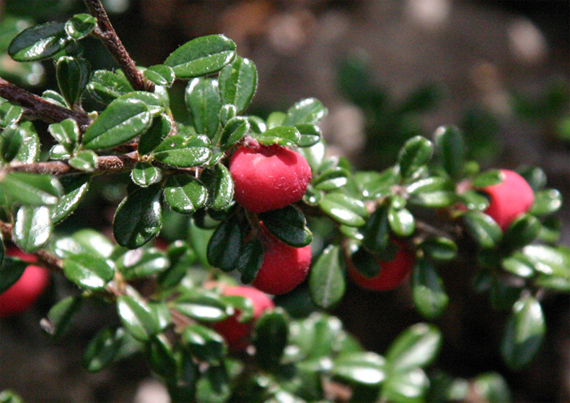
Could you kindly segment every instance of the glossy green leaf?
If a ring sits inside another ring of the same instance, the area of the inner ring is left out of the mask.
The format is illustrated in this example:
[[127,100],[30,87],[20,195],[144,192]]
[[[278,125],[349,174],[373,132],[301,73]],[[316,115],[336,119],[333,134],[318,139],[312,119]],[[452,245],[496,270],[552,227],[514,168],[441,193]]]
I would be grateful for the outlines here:
[[248,133],[250,129],[250,125],[247,119],[243,117],[234,117],[227,122],[224,127],[221,133],[221,139],[220,145],[222,150],[226,150],[235,144],[240,140]]
[[224,357],[227,352],[227,347],[222,336],[221,336],[213,330],[201,325],[196,324],[185,327],[182,335],[182,340],[192,355],[199,361],[204,361],[213,364],[217,363]]
[[234,183],[228,169],[223,164],[216,164],[212,169],[204,170],[200,178],[206,186],[208,191],[208,195],[207,206],[215,210],[221,210],[226,208],[233,202],[234,190]]
[[138,101],[117,99],[110,104],[99,116],[91,126],[85,132],[83,138],[83,146],[89,149],[102,149],[114,147],[122,144],[128,141],[147,130],[150,126],[152,121],[150,112],[144,103]]
[[174,71],[170,66],[162,65],[155,65],[146,69],[143,73],[146,78],[152,82],[157,85],[164,86],[171,86],[176,78]]
[[391,187],[397,184],[399,179],[397,171],[392,168],[379,173],[374,171],[360,171],[353,174],[349,183],[349,184],[354,186],[358,192],[357,194],[364,199],[369,200],[374,200],[391,193]]
[[247,284],[253,282],[263,262],[264,252],[262,241],[257,238],[252,238],[246,242],[241,250],[238,258],[236,262],[236,268],[241,274],[241,279],[242,283]]
[[[225,126],[229,121],[237,116],[237,109],[235,105],[231,104],[224,104],[221,109],[220,112],[220,122],[222,126]],[[248,119],[248,116],[243,118],[247,120],[248,124],[251,124],[250,120],[254,121],[256,119]]]
[[162,226],[162,220],[161,216],[162,212],[160,201],[161,190],[160,185],[156,184],[145,188],[139,188],[127,196],[118,207],[114,216],[113,231],[116,240],[119,245],[132,249],[142,246],[156,235],[160,230]]
[[535,200],[533,205],[530,211],[531,214],[538,216],[543,216],[555,213],[557,211],[561,208],[562,204],[562,195],[558,190],[554,189],[545,189],[539,191],[535,193]]
[[344,275],[344,260],[339,246],[329,245],[318,258],[310,271],[309,286],[312,298],[316,305],[325,309],[333,308],[342,298],[344,294],[346,286]]
[[56,205],[52,207],[51,214],[52,220],[55,225],[69,216],[77,207],[85,195],[86,195],[89,188],[90,176],[85,174],[73,174],[60,177],[60,183],[63,189],[63,193]]
[[76,14],[70,19],[66,22],[65,26],[65,30],[69,36],[75,40],[80,40],[89,35],[96,26],[97,22],[96,18],[88,14]]
[[299,123],[294,126],[299,132],[301,137],[297,145],[300,147],[308,147],[312,146],[317,143],[318,143],[321,138],[322,134],[321,129],[316,124],[304,123]]
[[165,111],[164,103],[158,95],[147,91],[134,91],[127,94],[121,96],[117,99],[124,100],[129,100],[137,102],[141,102],[146,105],[150,114],[154,117],[158,116]]
[[457,195],[452,191],[433,191],[435,192],[416,193],[410,195],[409,202],[411,204],[431,208],[442,208],[450,206],[454,204],[457,200]]
[[379,206],[370,216],[365,225],[363,231],[364,235],[363,244],[367,249],[373,252],[379,252],[385,249],[388,245],[389,240],[390,226],[388,214],[389,209],[384,206]]
[[0,104],[0,127],[5,128],[10,126],[19,122],[23,115],[24,110],[21,106],[12,104],[8,102]]
[[97,154],[90,150],[84,150],[77,153],[74,157],[69,160],[69,164],[74,168],[81,171],[88,172],[92,172],[97,169],[98,165],[98,158]]
[[29,263],[18,259],[5,256],[0,267],[0,295],[12,286],[21,276]]
[[76,58],[67,56],[63,56],[57,60],[56,69],[56,75],[59,88],[67,103],[71,106],[78,104],[80,102],[81,96],[88,83],[90,72],[90,67],[88,62],[82,58]]
[[71,119],[66,119],[58,123],[51,124],[48,128],[49,132],[59,144],[63,145],[68,152],[72,152],[79,138],[79,129],[78,125],[76,121]]
[[543,189],[547,182],[546,174],[542,168],[536,167],[528,166],[524,166],[516,170],[530,185],[534,192],[538,192],[539,190]]
[[350,174],[349,170],[339,167],[334,167],[326,169],[319,173],[317,177],[312,180],[312,184],[314,188],[319,190],[328,191],[334,190],[343,187],[348,181],[348,177]]
[[503,377],[497,373],[492,372],[490,373],[485,373],[478,376],[473,380],[473,388],[478,391],[478,395],[485,399],[489,403],[510,403],[512,400],[510,391],[507,383]]
[[172,121],[165,115],[161,115],[154,118],[150,127],[146,132],[141,135],[138,145],[138,150],[139,154],[144,155],[151,153],[155,149],[162,143],[163,143],[172,130]]
[[463,215],[463,221],[468,232],[481,247],[486,248],[492,248],[502,239],[502,232],[499,226],[492,218],[485,214],[480,212],[468,212]]
[[55,178],[48,175],[44,175],[21,172],[12,172],[4,176],[0,181],[0,187],[6,194],[22,204],[29,205],[53,205],[57,204],[62,193],[62,189],[60,184]]
[[405,143],[400,151],[398,158],[398,164],[400,168],[400,171],[403,177],[410,177],[416,170],[430,161],[433,153],[433,144],[425,138],[420,136],[417,136],[410,139]]
[[324,107],[320,101],[314,98],[309,98],[298,102],[291,107],[287,112],[286,116],[282,124],[285,126],[293,126],[299,124],[318,124],[329,111]]
[[300,140],[301,136],[299,132],[295,127],[282,126],[278,126],[273,128],[268,129],[264,132],[257,136],[256,139],[262,144],[268,145],[277,144],[284,146],[293,146],[297,144]]
[[287,344],[289,332],[289,320],[287,314],[280,308],[271,311],[267,311],[260,317],[256,323],[253,344],[256,348],[256,353],[255,357],[260,366],[265,369],[271,369],[279,365],[285,348]]
[[147,249],[142,249],[128,250],[125,254],[115,261],[117,268],[126,280],[137,278],[142,278],[155,275],[167,269],[170,263],[168,258],[164,252],[155,248],[149,248]]
[[88,372],[98,372],[107,367],[115,359],[118,354],[120,349],[123,344],[125,331],[123,328],[117,328],[110,327],[101,329],[89,343],[86,348],[82,359],[83,366],[85,367]]
[[463,204],[468,210],[472,210],[485,211],[488,207],[490,202],[488,197],[485,196],[479,192],[472,190],[470,190],[463,193],[459,194],[459,202]]
[[507,230],[505,231],[503,239],[503,244],[507,245],[512,249],[516,249],[524,246],[532,242],[539,236],[542,226],[539,220],[530,214],[523,214],[513,221]]
[[467,151],[464,138],[460,129],[454,126],[445,126],[438,128],[435,132],[435,146],[438,157],[446,173],[455,180],[459,180],[463,177],[464,171],[465,156]]
[[513,305],[513,311],[507,322],[505,329],[505,333],[501,345],[501,354],[507,365],[513,369],[520,369],[526,366],[533,360],[539,349],[543,341],[546,328],[544,316],[539,302],[532,296],[525,295]]
[[331,372],[334,378],[352,385],[378,386],[386,379],[386,360],[381,356],[372,352],[359,352],[348,354],[342,354],[339,358],[335,360]]
[[147,341],[151,336],[155,335],[160,331],[160,327],[158,319],[154,312],[149,308],[148,304],[139,297],[126,295],[122,295],[117,298],[117,307],[119,316],[124,327],[135,339],[143,342]]
[[163,335],[158,335],[150,338],[146,343],[145,356],[153,372],[167,379],[173,379],[176,375],[176,363],[171,345],[167,338]]
[[306,219],[303,213],[296,207],[290,205],[281,209],[275,210],[259,214],[259,217],[270,232],[283,242],[287,244],[298,248],[308,245],[312,240],[312,233],[306,225]]
[[162,170],[158,168],[147,162],[138,161],[135,166],[131,172],[131,178],[133,182],[137,185],[141,187],[147,187],[151,185],[159,182],[162,178]]
[[189,246],[187,242],[178,240],[168,246],[166,251],[168,259],[170,260],[170,267],[158,274],[158,280],[161,286],[165,289],[173,287],[179,284],[182,280],[190,267],[196,259],[196,254]]
[[235,217],[224,221],[217,227],[208,244],[207,255],[208,261],[212,266],[217,267],[225,271],[230,271],[234,269],[239,256],[242,242],[241,226],[239,220]]
[[196,396],[198,402],[205,403],[222,403],[227,402],[230,397],[232,392],[230,384],[230,380],[226,369],[224,365],[217,366],[209,366],[201,378],[199,378],[196,385]]
[[113,100],[134,90],[124,75],[106,70],[96,70],[93,74],[87,88],[94,97],[95,99],[104,104],[110,104]]
[[81,307],[83,300],[80,296],[71,296],[63,299],[52,306],[48,313],[47,318],[42,320],[40,323],[43,330],[55,339],[59,339],[71,326],[75,315]]
[[219,74],[220,92],[222,101],[227,104],[232,104],[236,106],[238,114],[246,109],[250,102],[257,88],[258,77],[257,70],[253,62],[246,58],[242,58],[238,56],[232,63],[224,67]]
[[[346,334],[342,328],[342,323],[338,318],[317,312],[313,312],[312,314],[303,320],[293,321],[290,326],[289,342],[293,345],[299,348],[299,357],[309,361],[318,361],[320,358],[335,355],[343,349],[346,338]],[[287,359],[288,355],[286,350]]]
[[511,273],[521,277],[526,278],[530,277],[535,274],[534,263],[526,256],[520,252],[515,252],[514,254],[502,260],[501,265],[503,269]]
[[172,209],[177,212],[183,214],[191,214],[206,205],[208,195],[206,187],[197,179],[189,175],[179,174],[168,178],[165,185],[164,194],[165,199]]
[[65,23],[49,22],[27,28],[20,33],[13,39],[8,48],[8,54],[15,60],[21,62],[26,62],[46,59],[53,56],[57,53],[65,48],[69,40],[68,36],[65,30]]
[[16,217],[16,221],[13,228],[12,233],[13,240],[19,248],[26,252],[33,252],[41,248],[48,242],[53,230],[49,208],[44,206],[23,206],[18,209]]
[[449,299],[445,291],[443,283],[434,266],[429,260],[420,260],[416,266],[412,273],[411,280],[413,299],[417,310],[427,319],[431,320],[440,316],[447,306]]
[[196,78],[189,83],[185,93],[185,98],[186,104],[191,113],[193,125],[197,133],[207,135],[211,140],[216,133],[220,124],[220,111],[222,107],[222,103],[218,88],[218,80],[210,78]]
[[362,226],[366,223],[365,218],[368,218],[368,213],[363,202],[339,192],[325,194],[319,203],[320,208],[328,215],[340,223],[350,226]]
[[476,188],[483,188],[499,184],[502,182],[502,178],[500,170],[489,170],[480,174],[474,178],[472,182],[472,186]]
[[455,242],[449,238],[441,237],[437,237],[433,238],[429,238],[420,244],[420,248],[426,256],[435,260],[444,261],[449,261],[454,259],[457,255],[458,248]]
[[71,237],[61,238],[55,242],[55,252],[59,257],[64,258],[74,254],[84,253],[88,253],[99,257],[110,258],[115,246],[115,244],[99,232],[89,228],[84,228],[74,233]]
[[9,389],[5,389],[1,391],[0,392],[0,403],[25,403],[23,399],[18,393],[13,390]]
[[197,38],[190,41],[181,46],[168,56],[164,63],[173,69],[177,77],[182,79],[196,77],[216,72],[220,70],[234,59],[236,46],[234,42],[223,35],[210,35]]
[[414,233],[415,229],[415,221],[414,217],[409,210],[403,208],[401,209],[389,208],[388,213],[388,219],[390,227],[395,234],[400,237],[406,237],[410,236]]
[[18,125],[12,125],[3,130],[0,134],[0,161],[10,162],[33,163],[39,161],[40,151],[40,140],[35,130],[29,121]]
[[206,322],[217,322],[225,319],[229,317],[231,313],[227,305],[221,300],[219,296],[212,292],[205,292],[201,293],[184,293],[175,300],[174,307],[177,311],[196,320]]
[[386,380],[382,390],[382,397],[385,401],[404,403],[421,403],[425,401],[425,394],[426,396],[430,384],[429,379],[423,370],[419,368],[411,368],[411,369],[393,374],[391,374]]
[[208,161],[212,155],[207,137],[202,135],[196,136],[187,136],[183,134],[168,137],[152,152],[152,156],[159,161],[167,165],[180,168],[188,168],[198,166]]
[[434,325],[423,323],[419,323],[410,327],[400,334],[392,343],[387,351],[386,356],[390,370],[394,372],[405,372],[417,367],[423,367],[431,363],[435,358],[438,352],[442,342],[442,336],[440,331]]
[[63,96],[59,93],[55,91],[51,90],[45,90],[42,94],[42,98],[48,101],[49,102],[65,108],[67,108],[67,105],[65,100]]
[[93,256],[92,254],[83,253],[69,256],[64,261],[64,273],[68,279],[84,289],[93,290],[101,290],[113,279],[115,272],[115,268],[110,260]]

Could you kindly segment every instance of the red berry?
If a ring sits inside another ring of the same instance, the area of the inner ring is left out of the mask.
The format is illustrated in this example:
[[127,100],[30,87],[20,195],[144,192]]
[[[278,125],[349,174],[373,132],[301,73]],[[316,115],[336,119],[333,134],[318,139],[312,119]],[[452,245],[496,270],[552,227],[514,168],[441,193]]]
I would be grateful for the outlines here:
[[490,203],[485,213],[492,217],[497,223],[504,232],[518,216],[529,211],[534,202],[534,193],[532,189],[525,179],[516,172],[509,170],[500,170],[503,181],[499,184],[486,187],[482,189],[490,198]]
[[307,276],[311,262],[311,245],[299,248],[295,248],[280,241],[272,235],[265,228],[260,233],[262,242],[264,246],[264,255],[261,267],[252,285],[269,294],[277,295],[287,293],[303,282]]
[[253,319],[245,323],[240,323],[238,319],[240,311],[225,320],[214,324],[215,330],[223,336],[231,349],[238,351],[244,350],[248,346],[251,333],[256,320],[267,310],[274,308],[274,303],[266,294],[251,286],[228,286],[223,289],[223,295],[234,295],[246,297],[253,303]]
[[235,200],[247,210],[258,213],[282,208],[301,199],[305,193],[312,176],[310,168],[306,160],[302,155],[287,148],[277,145],[265,146],[256,144],[252,147],[241,146],[232,156],[229,167],[235,186]]
[[[0,295],[0,317],[7,317],[15,315],[24,311],[34,303],[44,290],[48,284],[49,280],[49,274],[47,270],[37,265],[28,265],[22,275],[10,288]],[[32,262],[36,260],[34,256],[27,254],[16,248],[9,248],[6,252],[7,256],[17,257],[25,261]]]
[[378,258],[378,263],[381,268],[380,272],[377,276],[370,278],[363,275],[357,271],[350,259],[348,261],[348,273],[352,280],[361,287],[369,290],[380,291],[386,291],[395,289],[406,281],[407,281],[415,265],[415,255],[402,244],[399,244],[400,248],[393,259],[389,261],[383,261]]

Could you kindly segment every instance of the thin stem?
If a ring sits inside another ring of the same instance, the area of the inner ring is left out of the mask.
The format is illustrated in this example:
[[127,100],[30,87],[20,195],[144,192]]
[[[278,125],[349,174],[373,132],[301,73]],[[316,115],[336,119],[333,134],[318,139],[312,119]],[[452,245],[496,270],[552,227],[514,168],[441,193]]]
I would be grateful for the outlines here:
[[82,131],[90,125],[91,121],[86,113],[72,110],[59,106],[21,88],[7,81],[0,77],[0,96],[11,102],[18,104],[25,108],[25,112],[28,117],[34,119],[39,119],[49,123],[57,123],[67,119],[73,119],[77,122]]
[[101,41],[117,62],[131,84],[135,90],[154,91],[154,84],[145,78],[143,74],[138,71],[134,62],[126,50],[113,27],[107,14],[100,0],[84,0],[84,1],[90,12],[97,20],[97,26],[93,32]]

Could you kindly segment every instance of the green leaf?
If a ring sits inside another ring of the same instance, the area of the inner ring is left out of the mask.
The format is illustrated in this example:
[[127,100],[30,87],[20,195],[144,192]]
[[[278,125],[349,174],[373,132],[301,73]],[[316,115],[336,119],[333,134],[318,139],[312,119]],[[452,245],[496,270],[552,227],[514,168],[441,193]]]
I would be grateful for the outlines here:
[[124,75],[105,70],[98,70],[93,73],[90,82],[87,87],[89,91],[94,97],[95,99],[104,104],[110,104],[113,100],[134,90]]
[[[267,118],[266,125],[266,129],[270,129],[278,126],[282,126],[284,123],[286,117],[286,113],[276,111],[269,114]],[[264,129],[262,132],[265,131]]]
[[236,105],[238,114],[247,108],[257,88],[258,77],[257,70],[253,62],[246,58],[242,58],[238,56],[232,63],[224,67],[219,74],[220,92],[223,103]]
[[58,339],[71,327],[73,318],[80,308],[84,299],[79,296],[71,296],[63,299],[53,306],[48,312],[47,319],[43,319],[40,323],[43,330],[47,333],[54,339]]
[[93,338],[86,347],[82,360],[83,365],[88,372],[98,372],[107,367],[115,358],[118,354],[124,342],[125,330],[122,328],[107,327],[100,330]]
[[406,371],[399,372],[395,374],[391,374],[386,380],[382,390],[382,399],[386,401],[404,403],[421,403],[425,401],[425,395],[427,394],[430,383],[429,379],[423,370],[419,368],[413,368]]
[[284,208],[259,214],[259,217],[270,232],[280,240],[289,245],[299,248],[308,245],[312,240],[312,234],[306,225],[306,220],[304,214],[296,207],[290,205]]
[[164,86],[171,86],[176,78],[174,71],[170,66],[162,65],[155,65],[146,69],[143,73],[146,78],[152,82],[157,85]]
[[0,187],[6,195],[10,196],[15,200],[25,205],[33,205],[37,206],[46,205],[54,205],[58,203],[62,191],[60,183],[54,178],[48,175],[43,175],[21,172],[11,172],[0,179]]
[[524,278],[528,278],[535,274],[534,263],[526,256],[520,252],[515,252],[514,254],[502,260],[501,265],[503,269],[511,273]]
[[414,217],[409,210],[404,208],[400,209],[397,209],[390,207],[388,211],[388,218],[390,227],[395,234],[400,237],[406,237],[410,236],[414,233],[415,229],[415,221]]
[[441,345],[442,339],[441,332],[433,325],[423,323],[419,323],[410,327],[400,334],[391,344],[386,354],[386,358],[391,372],[406,372],[417,367],[424,367],[432,362],[435,358]]
[[193,264],[196,259],[196,254],[185,241],[177,240],[168,246],[167,251],[167,256],[170,261],[170,267],[158,274],[158,280],[162,288],[167,289],[171,288],[179,284],[186,274],[189,267]]
[[235,43],[223,35],[210,35],[197,38],[190,41],[181,46],[168,56],[164,63],[173,69],[177,77],[182,79],[196,77],[216,72],[220,70],[234,59],[236,46]]
[[33,252],[44,246],[48,241],[52,232],[52,223],[49,208],[44,206],[23,206],[18,209],[15,223],[12,232],[13,240],[19,248],[26,252]]
[[196,320],[206,322],[217,322],[226,319],[230,316],[231,312],[228,308],[228,305],[222,301],[218,295],[212,292],[204,292],[200,293],[184,293],[175,300],[174,307],[177,311]]
[[8,48],[8,54],[15,60],[21,62],[26,62],[46,59],[53,56],[57,53],[65,48],[69,40],[66,32],[64,23],[49,22],[27,28],[20,33],[13,39]]
[[21,276],[24,272],[29,263],[24,261],[6,256],[0,266],[0,295],[8,289],[15,283],[16,283]]
[[310,271],[309,286],[312,298],[316,305],[324,309],[328,309],[334,307],[342,298],[344,294],[346,286],[344,275],[345,268],[344,265],[344,260],[341,253],[340,247],[335,245],[329,245],[319,257]]
[[468,212],[463,215],[463,221],[468,232],[481,247],[486,248],[492,248],[502,239],[502,231],[496,222],[489,216],[481,212]]
[[156,94],[146,91],[134,91],[127,94],[121,96],[117,99],[124,100],[139,101],[146,105],[150,113],[153,117],[158,116],[163,113],[165,109],[164,104],[160,97]]
[[146,132],[141,135],[138,145],[138,151],[140,155],[145,155],[150,153],[157,148],[160,144],[164,142],[167,137],[170,133],[172,126],[172,121],[164,114],[154,118],[150,127]]
[[18,105],[14,105],[9,102],[5,102],[2,104],[0,104],[0,127],[6,128],[10,126],[19,122],[23,115],[24,109]]
[[435,148],[440,161],[445,171],[452,179],[457,180],[462,179],[464,172],[465,155],[467,151],[464,138],[460,129],[454,126],[443,126],[436,129],[434,134],[435,138]]
[[294,126],[299,132],[301,137],[297,145],[300,147],[308,147],[312,146],[317,143],[318,143],[321,138],[322,134],[321,129],[316,124],[300,123]]
[[340,192],[326,193],[319,203],[320,208],[328,215],[335,220],[345,225],[358,227],[362,226],[366,223],[365,218],[369,215],[363,202]]
[[506,231],[503,238],[503,243],[512,249],[516,249],[524,246],[532,242],[539,236],[542,226],[539,220],[530,214],[523,214],[514,220]]
[[65,23],[65,30],[68,35],[75,40],[80,40],[89,35],[96,26],[97,22],[96,18],[88,14],[76,14],[70,19]]
[[[224,104],[221,109],[220,112],[220,121],[222,126],[225,126],[229,121],[237,116],[237,109],[235,105],[231,104]],[[248,124],[251,124],[250,120],[247,116],[243,118],[247,120]],[[254,118],[253,121],[255,120]]]
[[0,133],[0,159],[6,162],[11,162],[15,161],[23,163],[33,163],[39,160],[41,143],[37,134],[31,123],[27,122],[19,126],[15,125],[9,126]]
[[185,94],[185,98],[186,104],[191,113],[193,125],[198,134],[205,134],[211,139],[214,137],[220,124],[220,111],[222,107],[222,103],[218,88],[218,80],[210,78],[196,78],[191,81],[187,87]]
[[318,124],[328,112],[327,110],[320,101],[314,98],[309,98],[298,102],[291,107],[287,112],[285,119],[282,124],[285,126],[293,126],[299,124]]
[[14,391],[10,389],[5,389],[1,391],[0,392],[0,403],[25,403],[23,399],[19,394]]
[[489,170],[482,173],[475,177],[472,182],[472,186],[476,188],[483,188],[495,185],[502,183],[502,178],[500,170]]
[[81,171],[88,172],[92,172],[97,169],[98,165],[98,155],[94,152],[90,150],[84,150],[77,153],[74,157],[69,160],[69,164],[74,168]]
[[80,103],[81,96],[88,83],[90,72],[90,67],[88,62],[82,58],[77,58],[66,56],[64,56],[57,59],[56,72],[57,81],[61,92],[68,104],[68,105],[73,106]]
[[447,207],[454,204],[457,200],[457,196],[455,192],[451,191],[436,191],[432,192],[419,193],[411,194],[409,200],[408,200],[410,204],[431,208],[442,208]]
[[251,283],[255,279],[260,268],[263,262],[264,254],[263,243],[257,238],[252,238],[245,243],[246,244],[242,248],[236,263],[236,268],[241,274],[241,279],[242,283],[247,284]]
[[510,403],[512,400],[510,391],[507,383],[501,375],[497,373],[492,372],[479,375],[473,381],[471,386],[477,390],[479,396],[489,403]]
[[437,273],[433,264],[427,260],[420,260],[416,266],[412,273],[411,279],[413,299],[417,310],[427,319],[435,319],[441,315],[447,306],[449,299],[444,288],[443,282]]
[[207,206],[215,210],[221,210],[226,208],[233,202],[234,190],[234,184],[229,170],[223,164],[216,164],[213,168],[203,171],[200,178],[207,188],[208,194]]
[[67,105],[65,100],[62,95],[55,91],[51,90],[45,90],[42,94],[42,98],[49,102],[65,108],[67,108]]
[[128,141],[147,130],[151,124],[151,115],[145,104],[139,101],[118,99],[112,102],[86,131],[83,137],[83,146],[89,149],[102,149],[114,147],[122,144]]
[[477,191],[471,190],[462,193],[458,195],[459,197],[459,202],[465,205],[468,210],[472,210],[485,211],[488,207],[490,203],[489,198]]
[[192,325],[186,326],[182,334],[182,340],[192,355],[199,361],[204,361],[213,364],[220,362],[227,352],[227,347],[222,336],[221,336],[213,330],[201,325],[194,324]]
[[410,177],[415,171],[423,165],[427,164],[431,158],[433,153],[433,144],[425,138],[420,136],[416,136],[406,141],[399,153],[398,159],[398,163],[401,173],[404,178]]
[[256,348],[256,360],[262,368],[270,370],[279,365],[286,345],[288,340],[289,330],[289,322],[288,317],[284,310],[280,308],[276,308],[275,310],[267,311],[260,317],[256,323],[253,344]]
[[78,125],[76,121],[71,119],[66,119],[58,123],[51,124],[48,128],[49,133],[53,136],[56,141],[65,147],[68,152],[73,152],[76,144],[79,138],[79,129]]
[[131,172],[131,178],[133,182],[137,185],[141,187],[147,187],[151,185],[159,182],[162,178],[162,170],[159,168],[154,166],[148,162],[138,161],[135,166]]
[[533,205],[531,208],[530,213],[537,216],[544,216],[549,215],[554,213],[560,209],[562,205],[562,195],[558,190],[554,189],[545,189],[539,191],[535,193],[535,200]]
[[301,137],[299,131],[294,127],[280,126],[276,126],[278,127],[271,128],[260,134],[256,138],[261,144],[267,145],[278,144],[284,146],[294,146],[299,142]]
[[150,338],[146,345],[145,354],[148,362],[153,372],[167,379],[173,379],[176,375],[176,364],[171,345],[167,338],[163,335],[158,335]]
[[520,369],[526,366],[533,360],[539,349],[543,341],[546,328],[544,316],[539,302],[532,296],[525,295],[513,305],[513,311],[507,322],[503,339],[501,346],[501,354],[506,364],[513,369]]
[[198,380],[196,386],[196,396],[198,402],[205,403],[224,403],[230,398],[232,391],[230,385],[230,380],[226,369],[224,365],[218,366],[209,366],[202,376]]
[[74,233],[72,237],[60,238],[55,243],[55,252],[59,257],[64,258],[74,254],[85,253],[93,254],[94,256],[110,258],[115,246],[109,239],[100,233],[90,228],[84,228]]
[[115,274],[115,268],[113,264],[110,260],[94,256],[92,254],[82,253],[69,256],[64,261],[63,269],[67,278],[82,288],[89,290],[99,290],[104,289],[108,282],[112,280]]
[[208,195],[206,187],[197,179],[189,175],[183,174],[180,174],[169,177],[165,185],[164,194],[165,199],[173,210],[181,214],[192,214],[197,210],[205,206]]
[[113,231],[116,240],[119,245],[132,249],[142,246],[155,236],[160,230],[162,226],[162,220],[161,215],[162,211],[160,201],[161,190],[160,185],[156,184],[145,188],[139,188],[127,196],[118,207],[114,216]]
[[386,379],[386,360],[381,356],[372,352],[355,352],[357,353],[343,354],[335,360],[331,371],[333,378],[354,385],[378,386]]
[[115,261],[117,268],[126,280],[141,278],[152,276],[167,269],[170,264],[169,260],[164,252],[155,248],[128,250],[125,254]]
[[334,190],[343,187],[348,181],[348,177],[350,173],[347,169],[336,166],[338,167],[328,168],[319,173],[317,177],[312,180],[312,184],[314,188],[319,190],[328,191]]
[[369,217],[363,230],[364,237],[363,240],[363,245],[369,250],[373,252],[379,252],[385,250],[388,245],[389,239],[389,226],[388,209],[384,206],[379,206]]
[[435,260],[444,261],[448,261],[453,260],[457,256],[457,252],[458,248],[454,241],[448,238],[442,237],[437,237],[433,238],[429,238],[424,241],[420,244],[420,248],[426,256]]
[[208,261],[212,266],[217,267],[225,271],[230,271],[234,269],[239,256],[242,242],[241,224],[235,215],[234,217],[224,221],[217,227],[208,244],[207,255]]
[[234,117],[229,120],[225,125],[222,131],[221,136],[221,140],[220,145],[222,150],[226,150],[235,144],[240,140],[248,133],[250,129],[250,125],[247,119],[243,117]]
[[124,327],[135,339],[143,342],[147,341],[150,337],[157,334],[160,330],[158,318],[155,314],[149,307],[147,303],[137,296],[121,295],[117,299],[117,307],[119,316]]

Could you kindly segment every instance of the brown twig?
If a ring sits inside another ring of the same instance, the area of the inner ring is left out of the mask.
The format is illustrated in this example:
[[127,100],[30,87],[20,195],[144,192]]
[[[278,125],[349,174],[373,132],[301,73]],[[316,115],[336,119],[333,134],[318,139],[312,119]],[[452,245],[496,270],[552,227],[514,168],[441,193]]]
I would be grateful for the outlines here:
[[67,119],[72,119],[76,121],[81,129],[84,130],[90,125],[91,121],[86,113],[75,111],[59,106],[21,88],[7,81],[0,77],[0,96],[11,102],[18,104],[26,109],[26,114],[33,119],[39,119],[49,123],[57,123]]
[[145,78],[142,73],[138,71],[134,62],[126,50],[113,27],[103,6],[99,0],[83,0],[90,11],[90,12],[97,20],[97,26],[93,32],[95,36],[99,38],[110,53],[117,62],[134,89],[146,91],[154,91],[154,84]]

